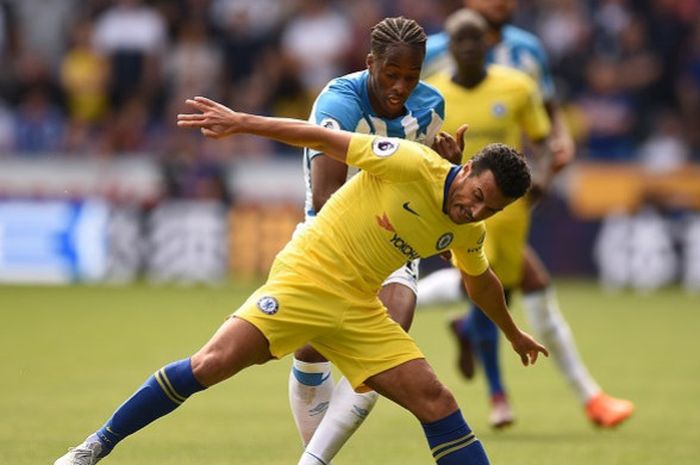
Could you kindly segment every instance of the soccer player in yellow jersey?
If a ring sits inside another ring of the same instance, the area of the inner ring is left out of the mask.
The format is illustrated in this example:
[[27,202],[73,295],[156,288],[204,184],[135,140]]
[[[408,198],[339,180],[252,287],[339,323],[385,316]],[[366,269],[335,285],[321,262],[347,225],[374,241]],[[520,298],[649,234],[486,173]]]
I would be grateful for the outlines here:
[[199,113],[178,115],[179,127],[200,128],[205,136],[218,138],[240,133],[258,135],[299,147],[308,147],[363,170],[330,197],[314,223],[295,237],[275,258],[267,282],[252,295],[194,356],[162,367],[118,409],[101,429],[56,461],[54,465],[92,465],[110,452],[119,441],[176,408],[193,394],[230,377],[249,366],[285,356],[308,342],[340,369],[356,390],[367,386],[411,411],[421,422],[435,461],[440,465],[484,465],[490,463],[481,444],[464,420],[453,396],[439,380],[410,336],[388,315],[377,294],[385,277],[410,258],[426,257],[450,250],[458,259],[471,296],[504,332],[524,365],[534,363],[545,348],[515,325],[508,312],[501,284],[490,269],[483,250],[485,228],[482,222],[523,195],[531,184],[528,167],[512,148],[500,144],[490,145],[465,165],[452,165],[429,148],[411,141],[333,130],[302,121],[263,117],[236,112],[211,100],[199,97],[188,101]]
[[[523,292],[523,306],[525,314],[535,333],[547,344],[560,371],[574,391],[592,422],[603,427],[613,427],[625,421],[634,411],[633,403],[625,399],[616,398],[606,394],[590,373],[578,353],[571,329],[561,312],[548,272],[533,249],[525,244],[522,277],[517,287]],[[573,159],[573,144],[563,121],[562,113],[555,101],[553,84],[544,49],[537,37],[508,23],[517,7],[516,0],[465,0],[464,5],[482,15],[487,23],[485,41],[487,46],[486,63],[496,63],[525,72],[537,82],[552,122],[552,129],[546,144],[550,152],[542,164],[541,178],[549,178]],[[472,313],[466,323],[453,327],[460,340],[460,369],[469,378],[474,371],[471,362],[471,334],[481,338],[496,338],[496,328],[482,315]],[[424,303],[448,291],[454,299],[459,288],[459,273],[450,273],[451,270],[441,270],[420,282],[419,300]],[[493,345],[477,343],[482,346],[480,357],[492,387],[498,387],[497,359]],[[450,43],[449,33],[429,37],[427,62],[435,60]],[[508,423],[513,418],[505,397],[497,397],[492,419],[496,425]],[[454,54],[452,61],[461,59]],[[502,279],[509,281],[506,276],[501,275]],[[446,284],[450,280],[454,286]]]
[[[450,49],[456,64],[456,71],[440,73],[427,80],[444,95],[446,103],[444,131],[454,134],[466,120],[469,124],[469,130],[466,134],[464,160],[468,160],[491,142],[501,142],[519,148],[525,136],[541,154],[544,142],[550,131],[550,123],[536,84],[531,78],[521,71],[497,65],[485,66],[486,47],[485,40],[486,22],[477,12],[463,9],[450,16],[446,23],[446,31],[450,38]],[[488,236],[485,243],[487,255],[492,268],[503,284],[508,299],[511,290],[518,287],[522,279],[523,257],[529,226],[529,205],[527,199],[519,199],[498,215],[486,221]],[[476,307],[455,331],[468,333],[474,350],[480,358],[489,384],[492,407],[490,420],[493,426],[502,427],[512,422],[513,418],[508,404],[497,361],[498,332],[492,322]],[[463,372],[470,378],[473,374],[473,363],[471,357],[462,357],[459,362]]]

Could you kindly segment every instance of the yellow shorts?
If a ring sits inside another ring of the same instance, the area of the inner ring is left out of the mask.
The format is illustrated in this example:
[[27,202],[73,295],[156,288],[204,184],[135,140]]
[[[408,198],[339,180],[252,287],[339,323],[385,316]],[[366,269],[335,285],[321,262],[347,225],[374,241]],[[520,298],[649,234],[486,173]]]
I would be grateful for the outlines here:
[[485,221],[487,232],[484,248],[491,267],[499,278],[505,288],[511,288],[518,287],[522,279],[523,258],[530,224],[530,207],[527,201],[520,199]]
[[389,317],[385,308],[375,295],[363,300],[340,295],[315,283],[291,270],[282,264],[275,262],[267,282],[252,294],[234,314],[256,326],[268,339],[271,354],[276,358],[281,358],[310,342],[315,349],[338,367],[356,390],[367,378],[414,359],[425,358],[413,339],[395,322]]

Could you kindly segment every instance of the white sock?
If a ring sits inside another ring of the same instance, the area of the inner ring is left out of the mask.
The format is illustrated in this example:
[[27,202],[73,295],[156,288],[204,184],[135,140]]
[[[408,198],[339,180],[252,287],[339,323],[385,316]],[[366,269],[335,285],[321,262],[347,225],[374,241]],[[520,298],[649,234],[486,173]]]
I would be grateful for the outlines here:
[[549,350],[558,366],[576,392],[583,405],[601,390],[589,373],[579,355],[570,329],[559,309],[555,292],[549,287],[543,290],[523,295],[523,302],[525,313],[535,334]]
[[307,363],[293,358],[293,367],[290,373],[288,385],[289,401],[293,416],[304,445],[308,443],[322,419],[328,407],[333,391],[334,384],[332,379],[330,362]]
[[418,280],[417,307],[441,304],[448,304],[458,302],[464,299],[464,294],[462,291],[462,280],[460,272],[456,268],[450,267],[433,272],[424,278]]
[[329,407],[325,415],[299,461],[297,465],[328,465],[342,447],[362,423],[374,406],[378,398],[378,394],[373,391],[362,393],[356,393],[344,376],[337,384],[333,393]]

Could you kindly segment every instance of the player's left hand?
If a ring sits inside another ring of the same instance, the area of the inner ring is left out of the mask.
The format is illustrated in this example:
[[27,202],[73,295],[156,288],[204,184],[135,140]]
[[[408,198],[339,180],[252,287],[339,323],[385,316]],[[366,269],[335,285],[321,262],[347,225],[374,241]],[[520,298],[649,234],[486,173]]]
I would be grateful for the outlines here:
[[548,141],[548,148],[552,156],[550,167],[552,174],[556,174],[571,163],[574,159],[575,151],[575,144],[569,133],[561,133],[554,137],[551,137]]
[[518,335],[510,341],[515,352],[519,354],[524,367],[536,363],[539,353],[541,353],[548,357],[549,355],[548,350],[531,336],[523,331],[519,331]]
[[464,148],[464,133],[468,130],[468,125],[464,123],[457,131],[455,137],[444,131],[441,131],[436,137],[432,145],[432,149],[452,164],[460,164],[462,160],[462,156]]

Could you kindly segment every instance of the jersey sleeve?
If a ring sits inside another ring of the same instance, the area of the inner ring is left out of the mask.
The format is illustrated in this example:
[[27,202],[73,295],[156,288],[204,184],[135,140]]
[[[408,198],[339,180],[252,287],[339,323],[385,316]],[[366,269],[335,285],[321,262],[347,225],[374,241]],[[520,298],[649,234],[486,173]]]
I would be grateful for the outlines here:
[[535,83],[528,76],[523,76],[523,90],[524,104],[519,115],[521,127],[530,140],[534,141],[538,141],[547,137],[551,130],[551,123],[545,107],[540,93]]
[[430,169],[426,152],[431,150],[417,142],[402,139],[354,133],[349,144],[346,160],[347,164],[359,168],[368,173],[383,179],[399,182],[406,182],[425,177]]
[[465,247],[456,247],[451,249],[452,255],[452,264],[468,275],[473,276],[477,276],[483,274],[489,267],[489,263],[484,250],[484,243],[486,232],[485,226],[483,222],[478,223],[479,227],[475,227],[469,238]]
[[[363,117],[359,101],[356,95],[349,91],[330,86],[319,95],[313,107],[309,121],[315,124],[331,129],[351,131],[355,130],[358,121]],[[309,161],[321,153],[314,150],[308,150],[308,155]]]

